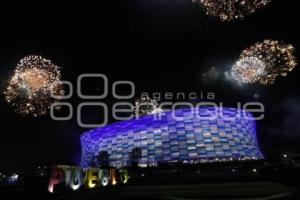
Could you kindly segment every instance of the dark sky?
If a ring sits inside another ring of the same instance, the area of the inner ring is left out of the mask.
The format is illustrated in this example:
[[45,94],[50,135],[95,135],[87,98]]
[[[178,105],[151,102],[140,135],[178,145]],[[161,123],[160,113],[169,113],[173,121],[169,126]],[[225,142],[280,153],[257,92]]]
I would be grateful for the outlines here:
[[[83,73],[102,73],[107,75],[111,83],[118,80],[132,80],[135,84],[138,92],[215,92],[217,102],[223,102],[228,106],[236,106],[237,101],[245,102],[254,100],[254,93],[259,96],[258,101],[263,102],[266,108],[266,118],[258,123],[259,141],[266,155],[278,150],[288,150],[299,151],[300,131],[299,119],[300,115],[300,73],[299,66],[285,78],[279,78],[272,86],[239,86],[224,79],[223,73],[228,70],[241,51],[248,46],[268,38],[293,44],[296,49],[296,56],[300,59],[300,32],[298,27],[300,2],[293,0],[275,0],[269,5],[243,20],[232,23],[221,23],[212,18],[205,16],[203,10],[187,0],[122,0],[118,1],[103,1],[94,5],[71,5],[63,6],[59,4],[27,5],[4,7],[0,19],[1,26],[0,37],[0,71],[1,89],[5,88],[7,80],[22,57],[32,54],[42,55],[61,67],[63,79],[76,83],[77,76]],[[1,93],[0,104],[1,133],[0,146],[0,170],[27,168],[40,164],[77,164],[80,159],[80,134],[86,130],[77,126],[75,117],[67,122],[56,122],[47,117],[36,118],[20,116],[5,102]],[[99,111],[92,110],[85,113],[85,119],[90,120],[101,118]],[[97,91],[101,86],[91,82],[86,85],[88,91]],[[75,95],[69,100],[75,107],[82,101]],[[103,101],[109,104],[114,100],[110,97]],[[210,73],[213,68],[216,73]]]

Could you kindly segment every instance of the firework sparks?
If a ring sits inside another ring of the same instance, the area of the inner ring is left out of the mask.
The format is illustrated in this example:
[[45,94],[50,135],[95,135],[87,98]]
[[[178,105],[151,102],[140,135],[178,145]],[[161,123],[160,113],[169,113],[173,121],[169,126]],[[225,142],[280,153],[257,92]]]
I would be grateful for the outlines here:
[[254,57],[246,57],[237,61],[235,65],[233,67],[232,74],[235,79],[240,80],[244,83],[254,83],[259,81],[261,77],[265,74],[265,70],[266,66],[265,66],[264,62],[260,61],[258,58]]
[[232,68],[232,77],[238,81],[245,83],[259,83],[264,85],[268,85],[273,84],[278,76],[287,76],[288,72],[290,72],[296,67],[297,63],[296,57],[294,55],[295,48],[290,44],[285,44],[281,42],[270,40],[266,40],[260,43],[257,43],[244,50],[240,56],[240,58],[235,64]]
[[51,95],[60,96],[64,95],[64,91],[60,80],[61,74],[58,66],[54,65],[50,60],[45,59],[40,56],[29,56],[20,60],[13,74],[8,83],[8,85],[4,93],[6,101],[12,105],[15,109],[17,113],[24,114],[31,114],[34,116],[44,115],[48,113],[48,110],[52,103],[56,102],[58,100],[51,97],[53,96]]
[[159,113],[157,112],[162,112],[162,109],[159,108],[159,106],[158,102],[154,99],[152,99],[148,97],[143,97],[141,98],[136,100],[135,103],[135,107],[134,109],[135,115],[137,118],[145,115]]
[[238,19],[243,19],[245,16],[253,13],[258,9],[268,4],[271,0],[221,0],[223,1],[217,0],[192,0],[195,2],[201,5],[205,10],[207,15],[213,16],[218,18],[222,21],[232,21]]

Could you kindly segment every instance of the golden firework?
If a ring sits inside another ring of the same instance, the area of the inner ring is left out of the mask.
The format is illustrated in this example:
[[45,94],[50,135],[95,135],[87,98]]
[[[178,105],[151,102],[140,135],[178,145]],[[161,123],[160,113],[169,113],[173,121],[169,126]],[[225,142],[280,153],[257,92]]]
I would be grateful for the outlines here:
[[61,76],[60,71],[58,66],[54,65],[51,61],[44,58],[40,56],[31,55],[21,59],[8,83],[8,85],[4,93],[7,102],[12,104],[12,105],[18,113],[25,114],[31,114],[34,116],[44,115],[48,113],[48,110],[52,103],[58,101],[52,96],[60,96],[64,94],[64,91],[60,80]]
[[295,48],[290,44],[285,44],[282,42],[271,40],[265,40],[255,44],[247,48],[241,53],[240,58],[235,64],[232,69],[232,74],[233,78],[244,83],[259,83],[265,85],[273,84],[279,76],[287,76],[288,72],[291,72],[297,65],[297,60],[294,54]]
[[207,15],[219,18],[222,21],[233,21],[237,19],[243,19],[245,16],[253,13],[258,9],[268,4],[271,0],[192,0],[195,2],[201,5],[205,10]]

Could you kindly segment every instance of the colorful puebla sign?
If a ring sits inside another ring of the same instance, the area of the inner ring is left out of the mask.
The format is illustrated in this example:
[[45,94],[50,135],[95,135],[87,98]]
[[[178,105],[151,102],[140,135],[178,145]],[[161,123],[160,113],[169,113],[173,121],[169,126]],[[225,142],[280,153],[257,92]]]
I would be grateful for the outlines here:
[[96,188],[100,187],[113,186],[119,184],[124,184],[128,182],[129,177],[128,173],[126,169],[106,169],[94,168],[82,169],[78,167],[70,166],[56,166],[52,168],[48,186],[48,192],[53,193],[55,189],[55,186],[64,184],[66,189],[74,191],[84,188]]

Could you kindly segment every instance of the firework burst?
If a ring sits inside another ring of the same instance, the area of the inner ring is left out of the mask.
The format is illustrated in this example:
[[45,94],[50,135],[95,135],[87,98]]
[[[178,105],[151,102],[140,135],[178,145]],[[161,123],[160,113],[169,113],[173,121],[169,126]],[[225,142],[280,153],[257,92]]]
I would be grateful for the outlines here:
[[36,117],[37,116],[48,114],[48,110],[52,103],[59,101],[53,98],[52,95],[59,96],[64,95],[64,91],[60,80],[61,76],[60,71],[58,66],[54,65],[51,61],[44,58],[40,56],[35,56],[31,55],[20,60],[13,74],[8,83],[8,85],[4,93],[6,101],[12,105],[17,113],[24,114],[30,114]]
[[295,48],[290,44],[285,44],[281,42],[270,40],[266,40],[255,44],[246,49],[241,53],[240,58],[235,64],[232,68],[232,75],[234,79],[243,83],[259,83],[264,85],[268,85],[273,84],[277,77],[282,76],[287,76],[288,72],[290,72],[296,67],[297,63],[296,57],[294,55]]
[[237,63],[233,66],[232,75],[235,79],[239,80],[244,83],[254,83],[258,82],[265,73],[265,69],[266,67],[265,65],[262,61],[255,57],[244,57],[246,58],[242,58],[236,62]]
[[201,5],[205,10],[207,15],[213,16],[218,18],[222,21],[232,21],[238,19],[243,19],[245,16],[253,13],[258,9],[268,4],[271,0],[192,0],[195,2]]
[[163,111],[159,108],[159,106],[158,102],[154,99],[152,99],[148,97],[143,97],[141,98],[136,100],[135,102],[134,113],[135,111],[135,116],[138,118],[145,115],[158,113]]

